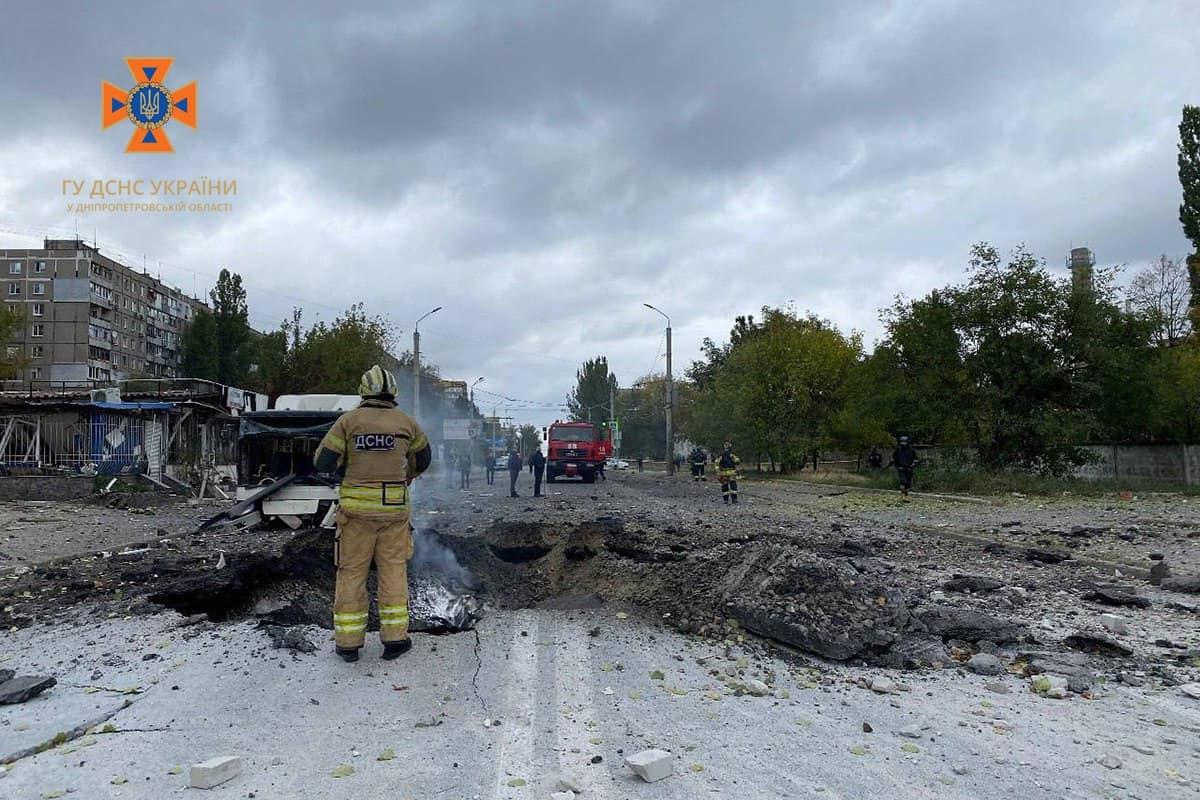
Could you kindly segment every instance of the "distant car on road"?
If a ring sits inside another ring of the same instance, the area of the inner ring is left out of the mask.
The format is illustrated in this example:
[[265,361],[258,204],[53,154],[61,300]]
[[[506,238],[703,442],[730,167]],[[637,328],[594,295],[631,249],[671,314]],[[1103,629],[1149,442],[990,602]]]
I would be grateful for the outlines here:
[[508,469],[508,456],[497,456],[494,461],[493,468],[498,471],[503,471]]
[[606,469],[625,470],[630,469],[630,463],[624,460],[615,458],[610,458],[606,460]]

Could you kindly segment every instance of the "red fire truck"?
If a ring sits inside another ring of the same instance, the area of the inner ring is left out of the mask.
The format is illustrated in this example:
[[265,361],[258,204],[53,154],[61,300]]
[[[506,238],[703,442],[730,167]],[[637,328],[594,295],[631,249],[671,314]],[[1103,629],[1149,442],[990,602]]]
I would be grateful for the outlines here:
[[594,482],[597,474],[613,450],[607,434],[607,426],[601,427],[588,422],[573,421],[569,422],[555,422],[546,430],[547,452],[546,475],[547,482],[553,482],[560,477],[580,477],[586,483]]

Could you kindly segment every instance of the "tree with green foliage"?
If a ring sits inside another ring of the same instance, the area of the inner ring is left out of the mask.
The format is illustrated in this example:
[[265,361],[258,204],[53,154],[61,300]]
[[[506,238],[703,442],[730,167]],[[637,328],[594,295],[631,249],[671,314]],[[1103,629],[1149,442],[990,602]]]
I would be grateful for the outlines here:
[[567,408],[571,419],[575,420],[600,422],[611,417],[610,397],[618,388],[617,377],[609,372],[606,356],[600,356],[586,361],[577,372],[576,385],[567,398]]
[[1150,396],[1151,341],[1156,322],[1150,315],[1121,311],[1116,302],[1112,271],[1098,270],[1090,293],[1073,292],[1070,279],[1053,277],[1043,262],[1019,247],[1006,262],[994,247],[981,242],[972,249],[967,283],[939,290],[914,303],[897,302],[885,320],[888,336],[871,360],[883,387],[883,415],[893,431],[911,433],[924,442],[974,445],[980,464],[989,469],[1023,468],[1058,475],[1088,460],[1082,445],[1093,440],[1137,438],[1146,434],[1145,404],[1138,399]]
[[252,356],[252,352],[249,346],[251,334],[248,318],[247,299],[241,276],[222,268],[215,287],[210,293],[216,332],[217,381],[226,385],[243,386]]
[[184,377],[196,379],[215,381],[219,381],[218,344],[216,321],[212,313],[204,309],[199,309],[184,330],[181,338],[182,370]]
[[[26,316],[24,311],[20,306],[0,305],[0,343],[7,343],[18,337],[26,322]],[[6,380],[18,378],[28,365],[28,360],[20,346],[12,346],[12,350],[6,347],[0,354],[0,379]]]
[[[656,460],[665,458],[665,410],[666,384],[665,375],[649,375],[638,379],[627,389],[619,391],[616,398],[617,418],[620,424],[621,451],[622,457],[633,458],[643,457]],[[677,415],[686,405],[686,396],[679,390],[683,387],[677,383]]]
[[1191,342],[1174,347],[1160,350],[1153,366],[1154,373],[1152,402],[1147,404],[1144,397],[1141,406],[1149,405],[1152,419],[1159,426],[1155,432],[1159,438],[1184,443],[1200,443],[1200,348]]
[[728,438],[734,441],[740,452],[756,460],[766,460],[786,470],[802,466],[809,455],[815,456],[837,444],[839,436],[854,427],[845,415],[846,391],[852,373],[863,354],[860,334],[845,335],[829,322],[812,315],[800,316],[790,309],[764,308],[761,324],[748,317],[738,319],[728,344],[720,347],[707,343],[705,361],[694,364],[688,376],[696,382],[694,399],[681,422],[684,435],[711,450]]
[[519,450],[523,457],[527,458],[540,448],[541,438],[539,429],[535,426],[531,424],[525,424],[520,426],[518,433],[518,444]]
[[1182,116],[1179,129],[1178,175],[1182,192],[1182,201],[1179,208],[1179,218],[1185,235],[1192,243],[1193,253],[1187,260],[1191,291],[1191,317],[1194,330],[1200,331],[1200,106],[1185,105],[1182,110]]
[[[351,306],[331,323],[318,322],[304,330],[299,310],[294,311],[292,319],[281,326],[282,339],[291,343],[284,358],[278,381],[281,393],[351,393],[356,391],[361,374],[377,363],[396,372],[400,390],[404,390],[406,383],[399,372],[402,363],[390,354],[395,338],[394,327],[385,317],[366,315],[363,304],[359,303]],[[411,401],[411,384],[407,396]],[[272,347],[279,346],[276,339]]]

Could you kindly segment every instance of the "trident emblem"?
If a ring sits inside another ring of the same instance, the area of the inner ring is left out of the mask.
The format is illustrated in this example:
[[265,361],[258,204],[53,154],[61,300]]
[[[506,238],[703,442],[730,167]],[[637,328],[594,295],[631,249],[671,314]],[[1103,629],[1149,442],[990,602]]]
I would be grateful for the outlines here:
[[125,152],[172,152],[173,148],[163,129],[168,122],[175,119],[192,128],[196,128],[196,83],[192,82],[174,91],[167,89],[163,82],[173,62],[173,58],[127,58],[126,62],[134,79],[134,86],[127,90],[107,82],[102,82],[102,128],[108,128],[125,118],[136,127]]
[[161,92],[152,93],[148,91],[144,90],[139,93],[139,104],[140,116],[144,118],[155,118],[159,117]]

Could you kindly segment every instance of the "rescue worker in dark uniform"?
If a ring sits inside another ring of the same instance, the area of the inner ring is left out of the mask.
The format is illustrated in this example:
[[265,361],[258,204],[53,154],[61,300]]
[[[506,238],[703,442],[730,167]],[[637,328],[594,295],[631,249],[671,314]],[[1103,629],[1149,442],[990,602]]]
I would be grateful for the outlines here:
[[732,443],[726,441],[717,463],[719,480],[721,484],[723,500],[725,504],[738,504],[737,470],[740,460],[733,452]]
[[877,447],[872,446],[867,457],[868,467],[873,470],[878,470],[882,468],[882,456]]
[[702,448],[696,447],[692,451],[689,457],[689,461],[691,466],[691,472],[694,482],[706,481],[705,473],[705,469],[707,461],[707,455]]
[[516,482],[520,474],[522,466],[522,458],[514,447],[510,452],[507,463],[508,469],[510,476],[510,497],[515,498],[519,496],[516,490]]
[[464,452],[458,456],[458,464],[460,475],[460,489],[470,489],[471,458],[469,454]]
[[496,458],[494,452],[486,457],[486,481],[488,485],[494,485],[495,477],[495,464]]
[[915,466],[918,461],[917,452],[912,445],[908,436],[904,435],[899,437],[899,444],[892,454],[892,462],[896,467],[900,482],[902,500],[908,503],[908,496],[912,483]]
[[364,399],[358,407],[341,415],[322,440],[313,460],[318,472],[332,473],[340,463],[346,470],[340,486],[334,554],[337,569],[333,613],[335,652],[347,662],[357,661],[365,638],[369,606],[367,578],[373,560],[378,574],[378,605],[383,658],[391,660],[410,650],[407,563],[413,552],[410,520],[409,485],[431,465],[432,453],[429,442],[417,422],[395,405],[396,381],[391,373],[375,365],[362,376],[358,392]]
[[541,487],[545,469],[545,458],[540,449],[535,449],[529,459],[529,463],[534,479],[534,496],[538,497],[542,496]]

